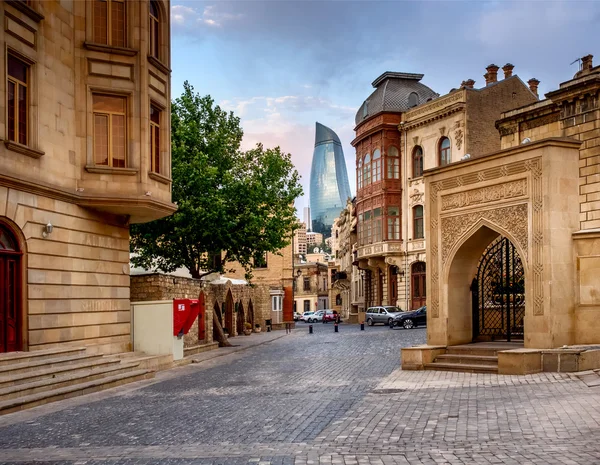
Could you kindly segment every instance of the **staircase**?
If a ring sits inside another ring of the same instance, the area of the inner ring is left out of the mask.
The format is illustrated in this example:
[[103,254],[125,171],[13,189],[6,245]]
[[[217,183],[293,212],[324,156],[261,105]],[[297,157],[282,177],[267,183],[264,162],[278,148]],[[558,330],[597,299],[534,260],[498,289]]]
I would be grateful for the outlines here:
[[425,365],[425,370],[432,370],[476,373],[498,373],[498,351],[513,349],[523,347],[523,343],[503,342],[485,342],[461,345],[449,346],[445,354],[437,356],[433,362]]
[[55,401],[91,393],[133,382],[154,377],[154,369],[140,366],[140,361],[131,358],[88,353],[85,348],[76,347],[0,354],[0,415],[33,407]]

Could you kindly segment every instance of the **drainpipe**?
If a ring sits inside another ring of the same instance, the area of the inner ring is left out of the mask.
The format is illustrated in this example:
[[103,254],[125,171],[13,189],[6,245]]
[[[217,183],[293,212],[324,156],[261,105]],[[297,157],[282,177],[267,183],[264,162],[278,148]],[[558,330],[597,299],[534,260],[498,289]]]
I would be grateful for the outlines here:
[[[404,128],[404,122],[400,122],[401,132],[404,136],[404,163],[403,186],[403,218],[408,218],[409,215],[408,208],[408,173],[407,169],[408,165],[407,142],[407,132]],[[404,247],[404,278],[403,276],[405,300],[404,301],[404,310],[408,310],[409,305],[408,286],[408,242],[407,244],[408,236],[408,219],[404,223],[403,227],[404,231],[403,239]]]

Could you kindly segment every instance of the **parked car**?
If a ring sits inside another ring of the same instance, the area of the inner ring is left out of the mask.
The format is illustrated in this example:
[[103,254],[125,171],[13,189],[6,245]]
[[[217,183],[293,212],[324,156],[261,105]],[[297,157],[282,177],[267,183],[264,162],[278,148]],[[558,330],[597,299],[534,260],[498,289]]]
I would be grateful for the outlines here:
[[325,313],[325,310],[318,310],[308,317],[305,321],[309,322],[310,323],[321,321],[323,321],[323,317]]
[[395,316],[390,326],[392,327],[400,326],[406,329],[410,329],[415,328],[419,326],[425,326],[427,321],[426,314],[426,305],[416,310],[399,314]]
[[311,318],[314,313],[315,312],[309,311],[311,312],[304,312],[302,316],[301,321],[306,322],[310,322],[312,321]]
[[293,317],[294,321],[298,321],[301,320],[303,315],[297,312],[294,312],[294,316]]
[[323,323],[332,322],[341,322],[338,312],[333,310],[326,310],[326,312],[324,315],[323,319]]
[[397,315],[403,312],[399,307],[393,306],[377,306],[375,307],[368,307],[366,314],[366,321],[369,326],[379,323],[386,324],[391,326],[392,322]]

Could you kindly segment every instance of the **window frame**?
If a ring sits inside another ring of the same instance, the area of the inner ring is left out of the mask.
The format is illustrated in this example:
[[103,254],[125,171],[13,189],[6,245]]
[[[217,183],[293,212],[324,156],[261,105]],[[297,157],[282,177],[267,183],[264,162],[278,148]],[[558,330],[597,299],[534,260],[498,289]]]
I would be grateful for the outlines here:
[[365,187],[371,184],[371,157],[370,153],[368,153],[364,156],[363,167],[363,184]]
[[[157,60],[161,61],[161,54],[160,50],[161,42],[161,11],[159,3],[157,0],[150,0],[148,3],[148,14],[149,52],[149,56]],[[152,6],[154,5],[156,9],[156,16],[152,12]]]
[[[92,91],[92,110],[91,114],[92,124],[92,166],[113,169],[119,169],[128,168],[129,157],[127,140],[128,142],[129,123],[128,119],[129,115],[129,95],[117,94],[109,92],[97,91]],[[124,128],[125,141],[124,146],[124,167],[118,167],[113,165],[112,141],[112,115],[120,115],[124,116],[125,127]],[[108,164],[106,165],[96,163],[96,127],[95,123],[96,115],[104,115],[109,116],[108,133]],[[124,106],[125,110],[124,114],[116,112],[95,111],[94,106],[94,96],[104,95],[111,97],[123,99],[125,104]]]
[[253,257],[253,268],[258,269],[264,269],[268,268],[267,256],[267,252],[264,252],[262,260],[257,260]]
[[363,185],[363,159],[361,156],[358,161],[357,172],[357,179],[358,189],[362,189]]
[[[386,236],[387,240],[400,240],[400,206],[387,206],[387,234]],[[397,209],[396,213],[392,215],[392,209]]]
[[[9,48],[6,52],[5,67],[6,91],[5,90],[6,98],[5,104],[6,106],[6,132],[5,136],[7,141],[29,147],[32,139],[31,130],[31,97],[32,87],[31,83],[32,69],[32,64],[29,60],[24,60],[20,54],[14,53]],[[14,140],[9,137],[9,116],[8,91],[9,81],[15,86],[15,91],[14,95],[15,101],[14,116]],[[18,97],[20,88],[24,88],[26,93],[25,104],[25,143],[21,142],[19,131],[20,126],[19,103]],[[21,63],[26,67],[26,83],[9,74],[8,62],[9,56]]]
[[[93,43],[111,47],[127,48],[128,44],[127,4],[127,0],[93,0],[92,5],[92,37]],[[98,41],[96,35],[96,5],[100,2],[106,3],[106,22],[104,25],[106,32],[106,42]],[[115,40],[116,34],[114,34],[113,25],[113,3],[118,3],[123,5],[123,21],[122,44],[116,45]]]
[[382,161],[380,148],[379,150],[378,148],[373,151],[372,166],[371,172],[372,174],[372,183],[380,182],[382,177],[381,175]]
[[[415,205],[412,210],[413,210],[413,239],[424,239],[424,210],[423,205]],[[419,212],[420,212],[420,216],[417,216]]]
[[[438,166],[445,166],[451,163],[451,142],[449,138],[444,135],[440,140],[438,144]],[[448,144],[448,147],[442,147],[447,140]]]
[[424,153],[422,148],[420,145],[416,145],[413,149],[412,161],[413,165],[413,178],[418,178],[423,176],[424,167],[423,163],[424,157]]
[[[387,179],[400,179],[400,160],[399,151],[397,147],[393,146],[389,146],[387,152]],[[395,150],[395,154],[393,156],[392,154]]]
[[310,277],[306,276],[305,276],[303,278],[303,291],[309,291],[311,290],[310,281]]
[[[150,173],[162,174],[162,170],[161,165],[162,165],[161,142],[161,132],[163,113],[163,108],[151,101],[150,104],[149,120],[150,134]],[[152,121],[152,114],[153,108],[158,114],[158,123]],[[158,162],[156,159],[154,151],[157,150]],[[158,144],[156,141],[156,137],[158,137]]]

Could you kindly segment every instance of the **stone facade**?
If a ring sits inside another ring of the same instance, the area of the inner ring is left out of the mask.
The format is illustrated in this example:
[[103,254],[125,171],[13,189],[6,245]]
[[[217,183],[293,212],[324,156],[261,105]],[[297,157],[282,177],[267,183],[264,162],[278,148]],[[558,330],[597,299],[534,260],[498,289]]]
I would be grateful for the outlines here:
[[[390,167],[392,160],[388,152],[383,158],[381,182],[358,188],[357,200],[359,220],[358,261],[366,276],[366,292],[367,306],[382,304],[397,305],[405,309],[415,309],[426,304],[426,238],[424,223],[427,213],[425,206],[425,185],[422,171],[445,164],[458,161],[467,154],[472,157],[501,148],[494,124],[504,111],[520,107],[538,100],[536,96],[517,76],[512,76],[512,68],[500,82],[495,75],[486,78],[486,86],[479,89],[474,88],[475,80],[464,81],[459,89],[454,89],[448,94],[422,103],[397,114],[379,116],[397,119],[394,130],[386,130],[383,118],[378,124],[376,118],[356,126],[357,137],[353,143],[357,149],[357,167],[364,153],[371,153],[375,148],[390,146],[399,148],[400,155],[399,175],[397,181]],[[361,220],[365,211],[383,208],[381,230],[375,238],[373,233],[365,235],[361,232],[371,228]],[[389,215],[391,207],[399,209],[399,219]],[[490,64],[490,69],[499,69]]]
[[[158,26],[156,36],[149,32],[150,1],[107,4],[120,9],[123,27],[119,45],[100,43],[95,35],[93,1],[62,2],[57,0],[35,1],[4,1],[0,6],[0,19],[3,29],[0,39],[0,136],[4,143],[0,147],[0,229],[17,246],[0,250],[0,265],[12,270],[0,287],[15,290],[14,300],[1,299],[0,313],[12,312],[5,306],[13,304],[16,315],[8,332],[13,331],[11,347],[4,345],[7,327],[0,328],[0,351],[41,349],[63,344],[96,345],[104,352],[127,351],[130,345],[129,282],[129,223],[150,221],[170,214],[177,208],[171,202],[170,175],[170,2],[162,0],[153,2]],[[93,106],[106,98],[119,102],[119,109]],[[17,111],[12,103],[14,88],[24,98]],[[150,130],[156,135],[154,165],[150,154]],[[154,126],[150,121],[151,105],[156,112]],[[157,46],[150,52],[150,40]],[[106,150],[106,165],[101,151]]]
[[326,263],[320,263],[309,262],[305,263],[295,263],[294,303],[296,312],[301,313],[322,309],[329,308],[328,295],[328,268]]

